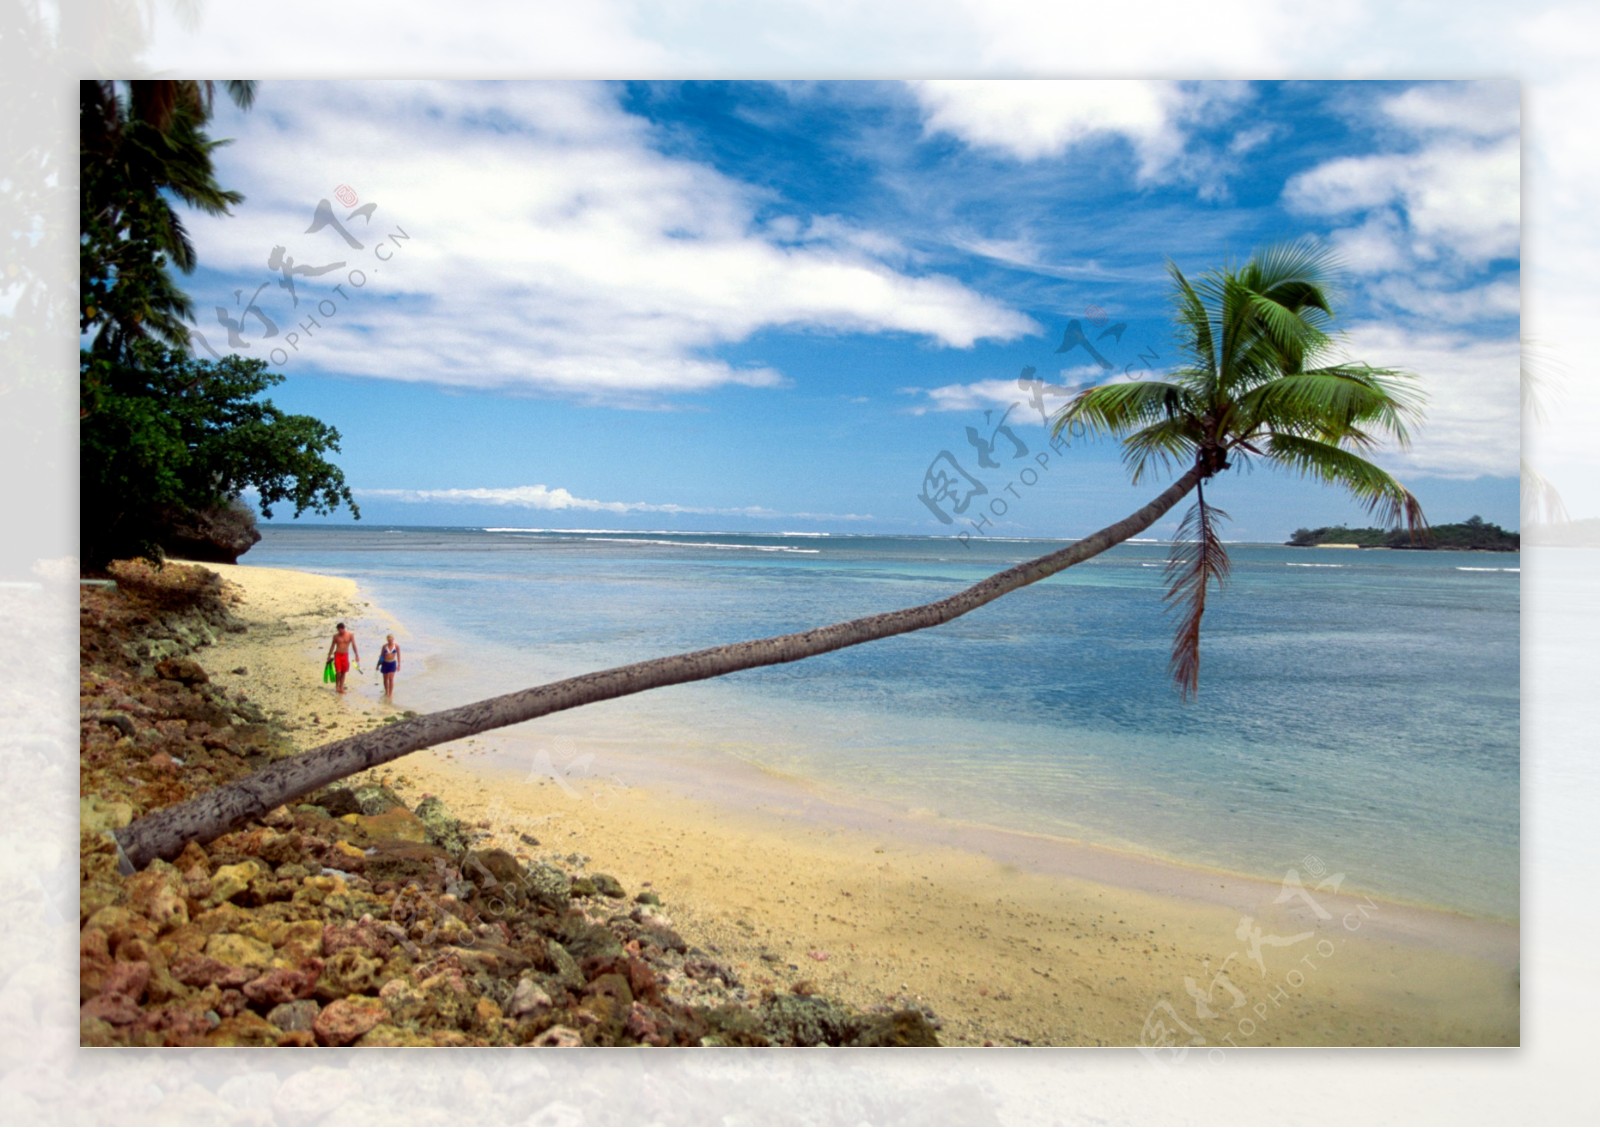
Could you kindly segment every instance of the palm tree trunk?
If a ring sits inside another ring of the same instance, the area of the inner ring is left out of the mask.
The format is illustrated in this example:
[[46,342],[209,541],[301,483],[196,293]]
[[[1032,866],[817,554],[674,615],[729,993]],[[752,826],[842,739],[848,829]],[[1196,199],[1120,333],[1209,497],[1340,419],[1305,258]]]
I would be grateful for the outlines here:
[[873,615],[802,632],[725,645],[599,671],[427,715],[343,739],[277,762],[257,773],[177,805],[150,814],[115,832],[124,872],[133,873],[155,859],[174,859],[188,841],[205,843],[293,799],[338,780],[418,750],[569,709],[669,685],[703,680],[747,669],[792,662],[858,644],[943,624],[1005,595],[1093,557],[1149,528],[1199,483],[1203,472],[1197,465],[1137,512],[1064,549],[1009,568],[945,599],[897,611]]

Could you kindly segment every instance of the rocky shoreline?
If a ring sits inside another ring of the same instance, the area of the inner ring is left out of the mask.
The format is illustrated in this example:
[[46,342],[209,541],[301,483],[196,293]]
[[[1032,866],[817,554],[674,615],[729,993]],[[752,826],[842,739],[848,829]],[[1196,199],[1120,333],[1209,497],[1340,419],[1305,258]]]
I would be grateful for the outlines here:
[[938,1045],[936,1016],[915,1008],[856,1010],[818,993],[797,974],[785,989],[748,987],[714,947],[684,936],[649,884],[632,891],[576,853],[521,857],[484,845],[485,829],[457,819],[433,796],[408,807],[397,794],[410,785],[404,776],[353,779],[273,811],[263,819],[128,878],[120,875],[109,830],[296,752],[290,733],[238,690],[220,689],[197,656],[224,634],[247,630],[230,609],[238,598],[217,575],[200,567],[121,564],[112,569],[117,586],[85,586],[80,596],[80,1044],[89,1046],[734,1045]]

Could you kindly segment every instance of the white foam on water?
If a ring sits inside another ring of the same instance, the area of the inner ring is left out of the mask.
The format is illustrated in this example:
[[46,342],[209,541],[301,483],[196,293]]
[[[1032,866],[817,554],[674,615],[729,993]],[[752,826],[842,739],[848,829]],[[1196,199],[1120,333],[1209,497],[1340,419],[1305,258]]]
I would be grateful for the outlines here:
[[711,542],[689,542],[639,538],[589,537],[585,540],[614,544],[654,545],[687,548],[703,548],[721,550],[737,550],[767,552],[781,552],[803,554],[820,554],[821,549],[801,548],[789,546],[745,545]]

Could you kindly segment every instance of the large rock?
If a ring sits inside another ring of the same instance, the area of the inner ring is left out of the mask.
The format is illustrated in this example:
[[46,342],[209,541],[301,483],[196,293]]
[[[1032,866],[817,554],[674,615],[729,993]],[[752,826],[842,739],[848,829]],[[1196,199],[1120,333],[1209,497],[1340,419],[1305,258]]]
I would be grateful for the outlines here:
[[788,995],[773,998],[762,1004],[761,1015],[763,1030],[769,1040],[780,1045],[807,1047],[825,1045],[842,1045],[851,1033],[851,1015],[840,1006],[827,998],[811,996]]
[[173,556],[202,562],[232,564],[261,539],[253,512],[237,500],[230,504],[192,513],[169,513],[164,522],[166,527],[160,539],[164,551]]
[[270,966],[273,958],[273,949],[268,945],[252,938],[234,933],[217,933],[207,941],[204,956],[233,968],[254,968],[265,969]]
[[403,806],[397,806],[380,814],[352,816],[368,842],[401,842],[425,846],[429,840],[428,828],[413,814]]
[[354,1041],[388,1018],[388,1009],[380,999],[364,997],[354,997],[335,1000],[320,1011],[313,1021],[313,1030],[318,1042],[326,1046],[342,1046]]
[[415,815],[427,828],[431,843],[457,857],[465,852],[470,841],[470,833],[464,824],[450,814],[442,802],[434,796],[427,796],[415,807]]
[[80,833],[101,833],[128,825],[133,819],[133,807],[128,803],[92,795],[80,797]]
[[190,687],[209,683],[209,675],[199,663],[190,658],[184,657],[173,656],[160,659],[155,666],[155,671],[158,677],[164,680],[175,681]]

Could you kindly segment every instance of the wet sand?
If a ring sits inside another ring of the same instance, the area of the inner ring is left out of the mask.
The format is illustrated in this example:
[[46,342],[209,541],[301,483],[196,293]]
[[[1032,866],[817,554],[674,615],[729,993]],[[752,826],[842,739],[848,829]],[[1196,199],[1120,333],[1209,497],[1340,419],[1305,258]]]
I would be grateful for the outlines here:
[[[403,757],[376,772],[410,802],[432,793],[501,846],[528,859],[579,854],[632,889],[653,888],[688,942],[716,951],[752,987],[785,991],[803,983],[863,1008],[882,1003],[924,1005],[939,1018],[941,1040],[952,1045],[1145,1045],[1158,1060],[1259,1046],[1516,1045],[1519,1039],[1518,927],[1377,900],[1345,889],[1311,857],[1297,866],[1298,885],[1190,867],[1059,839],[1013,834],[880,810],[737,765],[716,786],[684,791],[549,770],[549,760],[518,763],[495,733]],[[250,566],[208,566],[243,588],[249,633],[228,636],[198,656],[219,683],[243,689],[308,748],[378,725],[404,709],[404,670],[394,705],[383,701],[374,668],[384,632],[406,633],[349,580]],[[365,671],[342,699],[320,681],[323,656],[338,618],[357,632]]]

